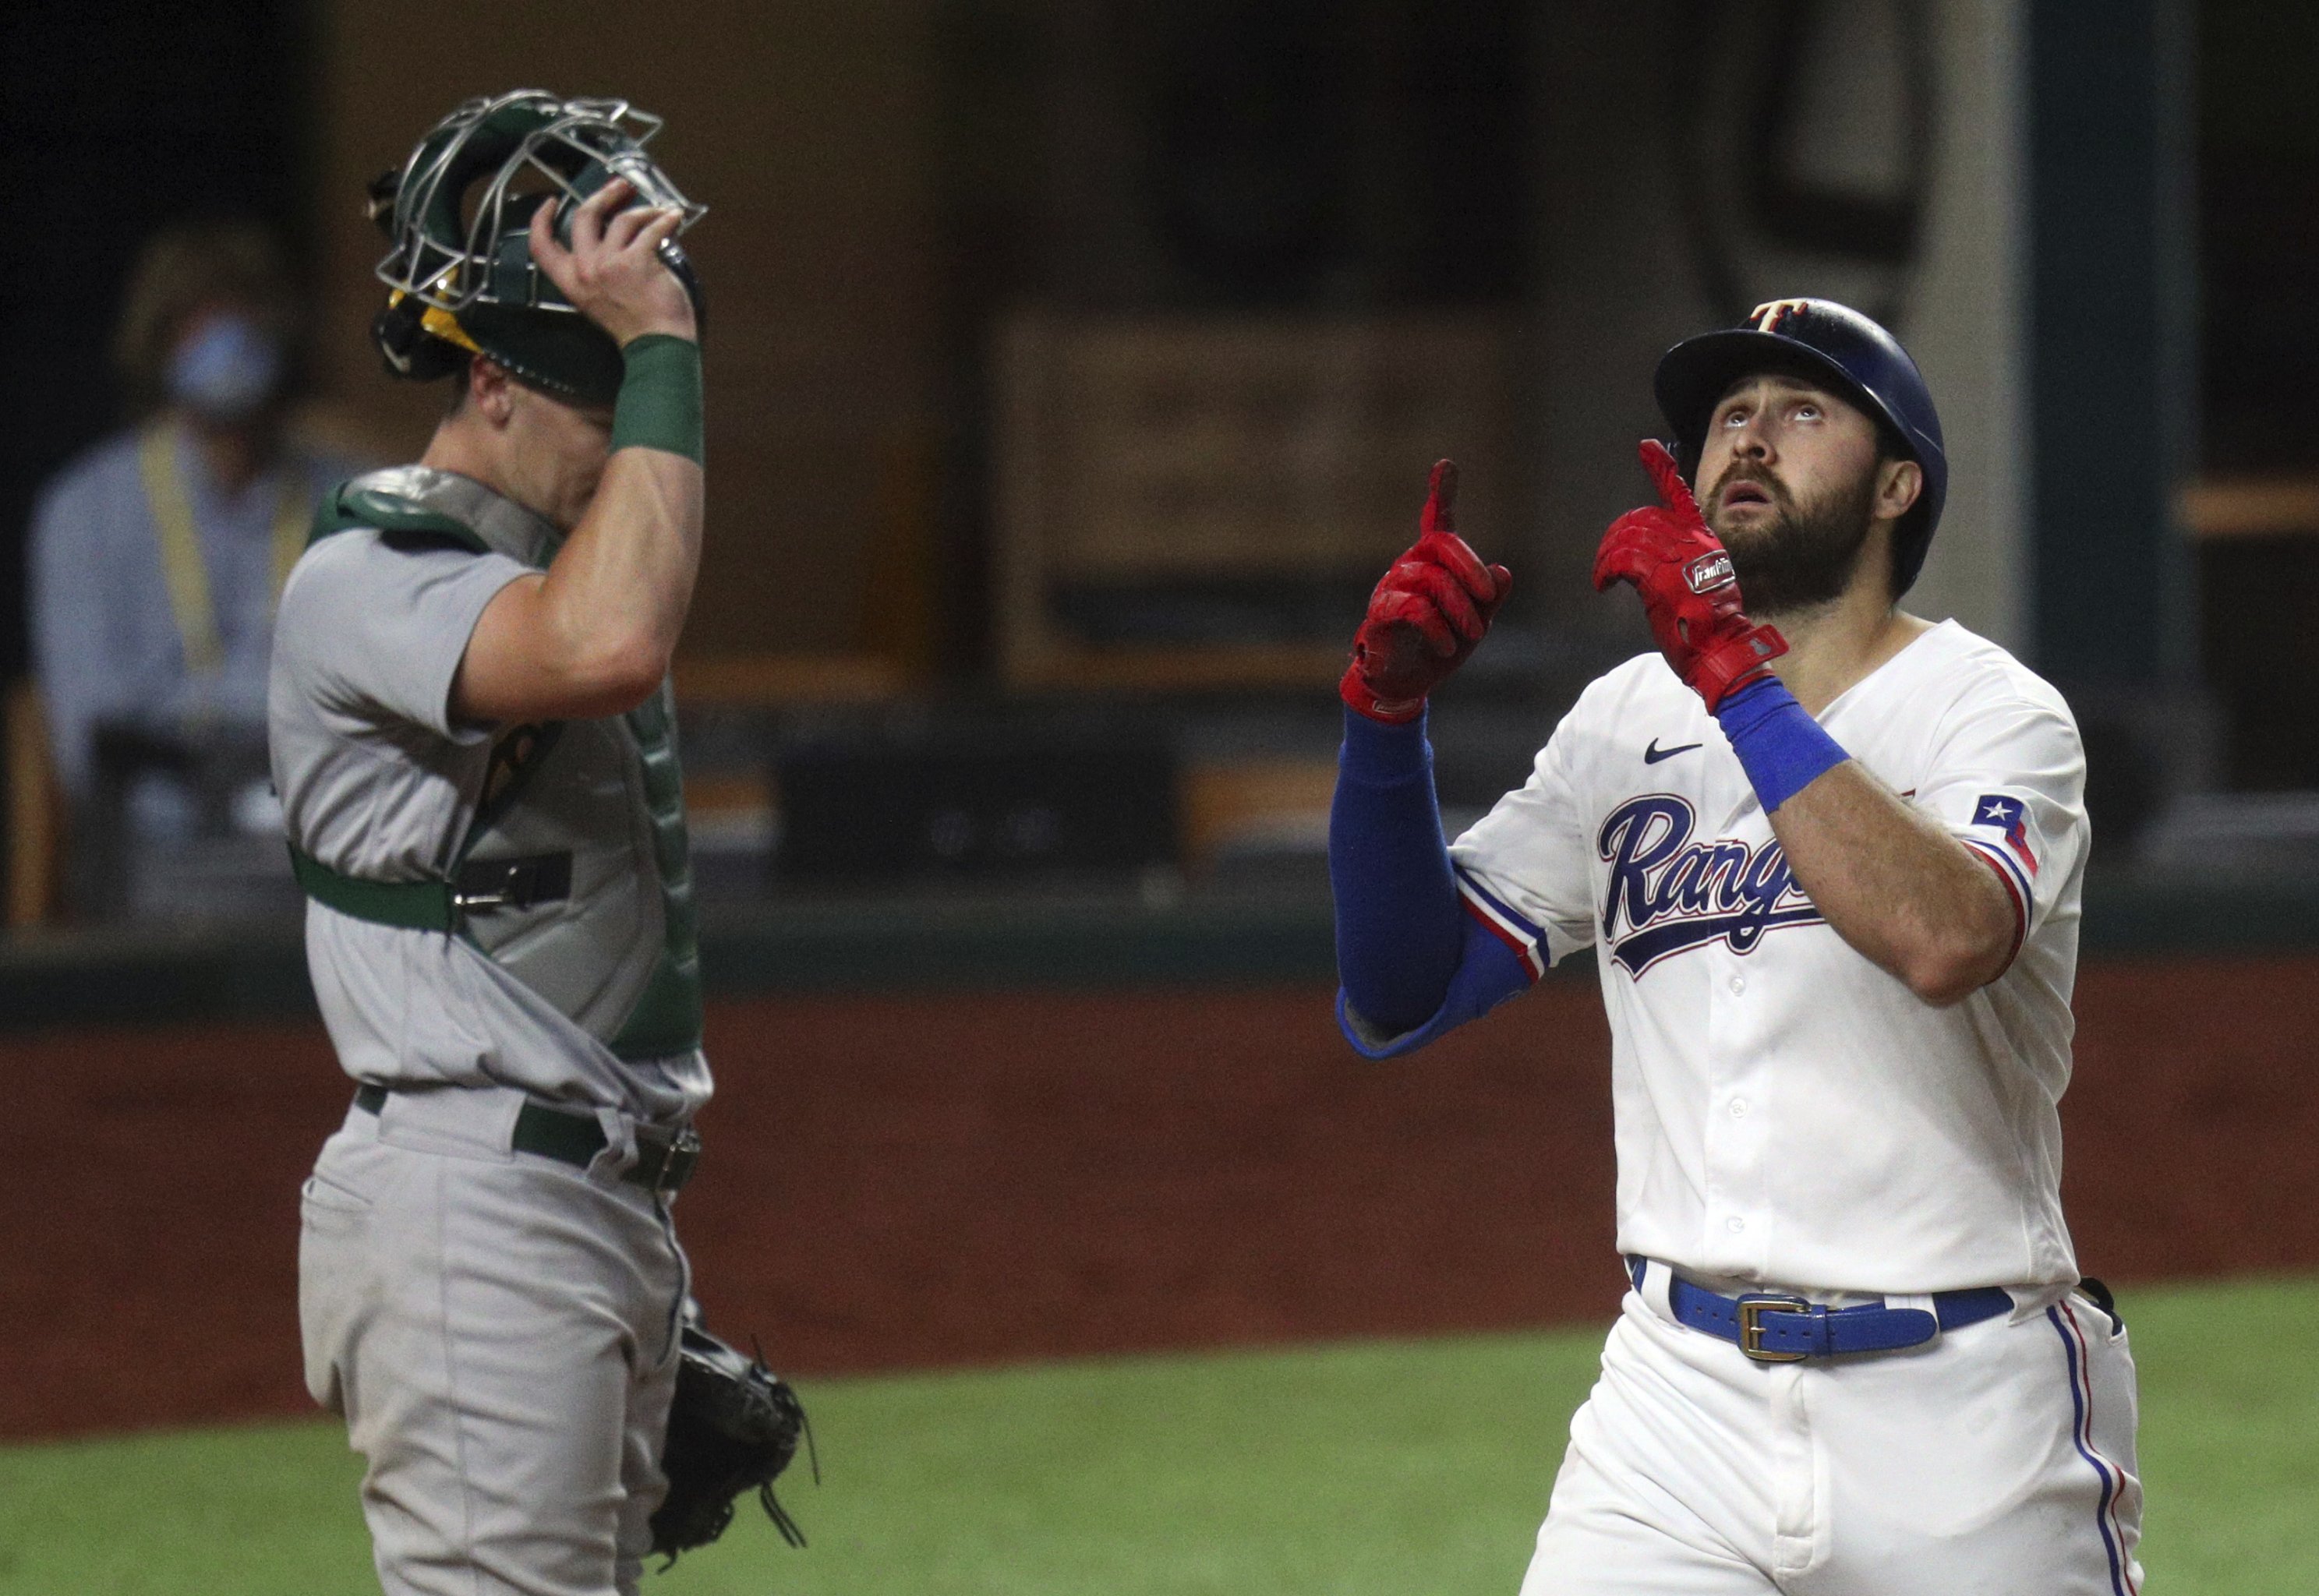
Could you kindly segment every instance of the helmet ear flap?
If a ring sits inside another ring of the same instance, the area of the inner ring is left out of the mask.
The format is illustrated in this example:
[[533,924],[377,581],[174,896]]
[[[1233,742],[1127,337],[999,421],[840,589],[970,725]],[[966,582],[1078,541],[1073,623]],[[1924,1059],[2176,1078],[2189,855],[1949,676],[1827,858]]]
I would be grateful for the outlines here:
[[426,305],[413,296],[404,295],[381,311],[373,320],[372,334],[390,375],[424,383],[452,374],[457,369],[463,351],[428,332],[422,324]]

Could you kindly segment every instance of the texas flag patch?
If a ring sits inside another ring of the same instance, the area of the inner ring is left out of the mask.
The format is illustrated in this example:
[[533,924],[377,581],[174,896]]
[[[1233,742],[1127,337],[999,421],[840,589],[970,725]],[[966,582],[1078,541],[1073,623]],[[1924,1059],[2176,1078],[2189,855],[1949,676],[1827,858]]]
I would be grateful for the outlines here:
[[1972,825],[1999,829],[2008,847],[2034,879],[2039,870],[2038,863],[2028,844],[2026,827],[2026,807],[2021,799],[2000,794],[1981,796],[1977,801]]

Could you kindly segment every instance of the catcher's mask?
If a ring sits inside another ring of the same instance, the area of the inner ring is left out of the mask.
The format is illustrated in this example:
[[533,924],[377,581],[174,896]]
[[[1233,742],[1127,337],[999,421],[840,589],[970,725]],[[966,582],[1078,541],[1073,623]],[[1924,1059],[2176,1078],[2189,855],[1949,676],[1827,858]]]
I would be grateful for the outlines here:
[[[624,374],[622,356],[611,338],[569,302],[531,258],[528,228],[541,203],[558,203],[557,233],[568,244],[571,210],[616,176],[633,184],[636,204],[675,207],[683,214],[679,231],[697,221],[707,208],[687,200],[643,149],[663,122],[615,98],[562,99],[542,90],[522,90],[469,101],[429,131],[402,167],[384,174],[370,185],[370,214],[393,243],[375,272],[391,292],[372,331],[391,374],[420,382],[451,374],[465,355],[484,355],[527,385],[576,403],[610,405]],[[690,260],[672,239],[660,245],[661,257],[683,284],[705,330],[705,299]]]

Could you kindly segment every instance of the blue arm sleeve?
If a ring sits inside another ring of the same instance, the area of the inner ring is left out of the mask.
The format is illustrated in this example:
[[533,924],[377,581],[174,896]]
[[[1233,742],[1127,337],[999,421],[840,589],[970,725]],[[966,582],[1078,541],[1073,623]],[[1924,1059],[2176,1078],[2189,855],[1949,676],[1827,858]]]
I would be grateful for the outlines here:
[[1478,1017],[1529,986],[1533,978],[1514,951],[1475,918],[1462,915],[1460,954],[1438,1008],[1419,1025],[1396,1034],[1383,1025],[1369,1022],[1356,1005],[1348,988],[1340,988],[1337,1006],[1340,1029],[1356,1050],[1367,1059],[1381,1059],[1412,1052],[1468,1021]]
[[1413,1050],[1528,986],[1529,974],[1513,951],[1463,911],[1442,834],[1422,717],[1404,726],[1386,726],[1349,711],[1331,815],[1330,856],[1340,983],[1339,1021],[1349,1041],[1367,1057],[1384,1058]]
[[1768,676],[1724,699],[1715,717],[1746,772],[1766,815],[1770,815],[1823,772],[1848,758],[1846,752],[1819,726],[1779,679]]

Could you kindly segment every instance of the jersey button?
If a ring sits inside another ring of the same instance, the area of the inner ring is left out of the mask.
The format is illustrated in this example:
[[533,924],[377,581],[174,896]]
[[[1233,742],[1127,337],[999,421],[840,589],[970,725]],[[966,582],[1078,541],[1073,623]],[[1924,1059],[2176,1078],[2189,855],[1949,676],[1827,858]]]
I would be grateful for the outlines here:
[[1736,996],[1743,994],[1746,988],[1745,978],[1735,975],[1729,980],[1728,987],[1731,993]]
[[1735,1215],[1727,1220],[1727,1229],[1734,1234],[1743,1232],[1746,1227],[1746,1219]]
[[1729,1105],[1728,1111],[1731,1117],[1737,1119],[1746,1117],[1749,1111],[1749,1105],[1744,1098],[1734,1098]]

